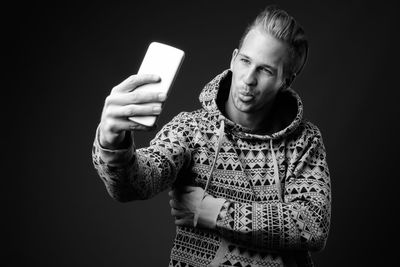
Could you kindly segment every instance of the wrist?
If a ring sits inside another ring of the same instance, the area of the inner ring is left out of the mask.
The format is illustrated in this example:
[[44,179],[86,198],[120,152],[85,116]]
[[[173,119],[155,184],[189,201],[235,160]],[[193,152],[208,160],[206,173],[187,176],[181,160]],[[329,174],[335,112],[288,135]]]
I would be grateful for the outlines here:
[[219,214],[222,207],[226,200],[222,198],[215,198],[212,196],[207,194],[204,198],[201,203],[199,215],[198,220],[198,225],[201,227],[211,229],[215,229],[216,225],[217,218]]
[[128,134],[124,131],[118,134],[111,133],[105,134],[101,131],[99,131],[99,135],[98,138],[100,146],[106,149],[115,150],[120,149],[127,148],[127,145],[130,143],[128,139],[129,138],[129,134]]

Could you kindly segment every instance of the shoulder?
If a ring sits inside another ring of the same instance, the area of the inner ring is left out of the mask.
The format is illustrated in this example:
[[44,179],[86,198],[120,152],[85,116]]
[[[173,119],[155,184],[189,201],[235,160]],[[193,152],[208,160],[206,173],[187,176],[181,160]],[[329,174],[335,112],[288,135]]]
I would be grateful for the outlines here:
[[302,134],[304,135],[316,137],[322,137],[321,132],[317,125],[307,120],[303,120],[300,125],[302,128]]
[[301,144],[305,145],[306,143],[315,142],[321,142],[322,144],[322,135],[320,129],[313,123],[307,120],[302,120],[297,129],[290,134],[287,138],[290,141],[297,144]]
[[290,162],[292,162],[293,166],[297,166],[297,164],[303,162],[308,161],[311,165],[313,161],[315,163],[318,161],[325,160],[326,156],[326,152],[322,137],[321,132],[317,126],[309,121],[303,120],[299,125],[299,126],[292,134],[288,135],[284,143],[288,158],[290,158]]

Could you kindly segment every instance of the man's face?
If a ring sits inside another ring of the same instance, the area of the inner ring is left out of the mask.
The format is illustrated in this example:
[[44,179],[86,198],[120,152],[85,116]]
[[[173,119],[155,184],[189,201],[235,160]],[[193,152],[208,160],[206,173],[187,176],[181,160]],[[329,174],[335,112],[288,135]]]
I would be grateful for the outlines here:
[[244,113],[248,115],[263,115],[268,106],[272,104],[278,91],[282,88],[282,78],[283,67],[287,51],[286,45],[281,41],[273,37],[269,34],[262,32],[258,28],[253,28],[247,35],[244,40],[240,50],[234,50],[231,62],[232,79],[229,98],[230,111],[239,116]]

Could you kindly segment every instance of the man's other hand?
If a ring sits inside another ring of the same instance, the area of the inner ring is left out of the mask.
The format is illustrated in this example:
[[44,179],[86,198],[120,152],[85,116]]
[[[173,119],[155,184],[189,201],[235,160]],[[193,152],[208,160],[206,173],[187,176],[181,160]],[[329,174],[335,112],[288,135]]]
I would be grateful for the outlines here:
[[222,198],[216,198],[205,192],[201,187],[187,186],[172,189],[169,193],[171,199],[169,203],[171,207],[171,214],[175,219],[175,224],[178,226],[198,227],[212,229],[216,227],[217,216],[219,215],[222,207],[226,200]]
[[204,191],[201,187],[187,186],[176,188],[170,191],[168,195],[172,198],[169,203],[171,207],[171,214],[175,219],[175,224],[179,226],[185,226],[196,227],[200,211],[201,202],[204,195]]

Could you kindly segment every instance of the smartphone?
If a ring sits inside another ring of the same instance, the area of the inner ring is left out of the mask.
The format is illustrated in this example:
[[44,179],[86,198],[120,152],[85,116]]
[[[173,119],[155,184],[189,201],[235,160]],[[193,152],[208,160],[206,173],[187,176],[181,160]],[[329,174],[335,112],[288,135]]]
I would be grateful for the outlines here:
[[[161,77],[161,81],[158,83],[146,84],[134,89],[137,90],[144,90],[147,92],[155,91],[160,92],[165,92],[167,96],[173,84],[185,56],[184,51],[174,47],[158,42],[152,42],[149,46],[139,69],[138,74],[155,74]],[[150,127],[154,125],[158,116],[134,116],[129,118],[130,120],[142,125]],[[150,105],[148,103],[141,105]]]

